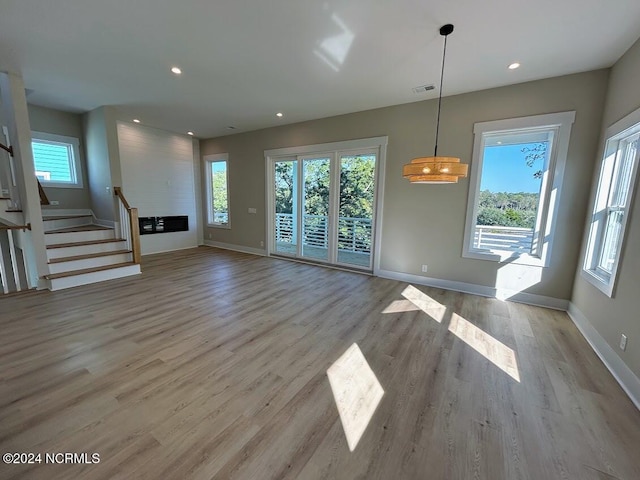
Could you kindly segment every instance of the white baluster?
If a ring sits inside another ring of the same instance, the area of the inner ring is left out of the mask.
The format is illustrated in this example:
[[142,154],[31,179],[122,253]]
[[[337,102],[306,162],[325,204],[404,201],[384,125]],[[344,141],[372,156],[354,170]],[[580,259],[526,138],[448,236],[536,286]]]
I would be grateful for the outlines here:
[[[0,275],[2,283],[2,288],[4,293],[7,294],[9,291],[8,279],[7,276],[6,261],[2,246],[2,242],[0,242]],[[4,231],[0,231],[0,235],[5,235]],[[8,230],[7,233],[8,235]]]
[[15,245],[13,237],[13,231],[9,229],[8,233],[9,247],[11,262],[14,278],[16,289],[16,291],[21,291],[21,284],[19,274],[18,263],[15,250]]

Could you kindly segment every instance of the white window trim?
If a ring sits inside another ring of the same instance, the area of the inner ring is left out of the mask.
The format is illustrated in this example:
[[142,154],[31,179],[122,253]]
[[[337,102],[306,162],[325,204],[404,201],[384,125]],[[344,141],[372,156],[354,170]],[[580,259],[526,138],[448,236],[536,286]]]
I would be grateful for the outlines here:
[[610,275],[602,274],[598,268],[593,266],[590,260],[593,255],[593,251],[597,246],[600,253],[602,239],[592,237],[592,225],[596,203],[601,185],[605,156],[608,150],[607,146],[612,141],[617,143],[622,139],[631,135],[635,132],[640,131],[640,108],[639,108],[606,129],[600,152],[600,162],[598,170],[598,175],[595,179],[595,183],[592,189],[592,196],[589,206],[590,215],[588,224],[585,230],[585,237],[581,273],[582,278],[610,297],[614,296],[617,278],[626,243],[627,231],[631,210],[635,197],[640,159],[640,150],[637,154],[631,175],[628,200],[624,212],[624,219],[620,236],[621,240],[617,255]]
[[[43,132],[32,131],[32,140],[39,141],[37,140],[69,144],[71,146],[73,154],[73,166],[75,177],[75,182],[72,183],[60,182],[40,181],[43,187],[52,188],[84,188],[83,181],[83,172],[81,167],[81,163],[79,149],[79,139],[77,138]],[[35,166],[35,158],[34,160],[34,168]]]
[[[549,266],[560,198],[572,124],[575,120],[575,111],[570,111],[494,121],[481,122],[474,124],[474,142],[463,246],[462,257],[499,262],[507,260],[511,263],[542,267]],[[549,156],[549,167],[546,181],[547,185],[541,215],[542,224],[538,227],[541,232],[541,238],[549,238],[542,242],[538,255],[525,254],[514,252],[502,252],[473,249],[473,238],[477,213],[477,201],[480,190],[481,172],[481,164],[486,134],[509,134],[519,129],[549,128],[555,130],[553,146]]]
[[[229,171],[229,158],[228,153],[222,153],[218,154],[212,154],[203,156],[205,170],[204,175],[206,183],[206,195],[207,203],[206,207],[207,221],[207,226],[211,228],[231,229],[231,209],[230,194]],[[227,203],[228,213],[228,220],[226,224],[212,222],[211,219],[213,218],[212,205],[213,200],[212,195],[211,165],[216,162],[220,162],[225,160],[226,164]]]

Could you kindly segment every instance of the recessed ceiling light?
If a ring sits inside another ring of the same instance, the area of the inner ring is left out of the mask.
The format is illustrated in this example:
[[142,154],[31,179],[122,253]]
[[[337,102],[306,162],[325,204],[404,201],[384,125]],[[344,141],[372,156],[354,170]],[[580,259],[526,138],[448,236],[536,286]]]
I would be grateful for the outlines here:
[[182,74],[182,70],[178,67],[172,67],[171,70],[171,72],[177,75],[178,75]]
[[521,66],[520,63],[516,62],[514,62],[507,67],[512,70],[519,68]]
[[277,115],[275,116],[279,117],[283,117],[283,113],[279,112],[275,114]]
[[194,134],[192,131],[188,131],[187,134],[191,136],[195,135]]
[[133,122],[136,123],[140,123],[140,120],[138,119],[133,119]]

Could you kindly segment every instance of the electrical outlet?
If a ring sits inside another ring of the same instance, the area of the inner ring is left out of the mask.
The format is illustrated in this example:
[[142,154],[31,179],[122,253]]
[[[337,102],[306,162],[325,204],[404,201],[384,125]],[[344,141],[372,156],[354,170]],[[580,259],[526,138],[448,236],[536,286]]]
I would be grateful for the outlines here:
[[252,207],[248,208],[248,213],[251,214],[255,214],[257,213],[257,209],[255,208],[250,208]]
[[428,265],[424,264],[423,264],[421,268],[421,270],[424,274],[425,273],[428,271]]
[[621,350],[626,350],[627,338],[628,337],[624,334],[621,334],[620,343],[619,345]]
[[210,239],[212,239],[212,235],[210,232],[208,235],[209,240]]
[[50,205],[55,206],[59,205],[59,201],[55,200],[51,200],[50,203]]
[[264,241],[260,241],[260,247],[264,247]]

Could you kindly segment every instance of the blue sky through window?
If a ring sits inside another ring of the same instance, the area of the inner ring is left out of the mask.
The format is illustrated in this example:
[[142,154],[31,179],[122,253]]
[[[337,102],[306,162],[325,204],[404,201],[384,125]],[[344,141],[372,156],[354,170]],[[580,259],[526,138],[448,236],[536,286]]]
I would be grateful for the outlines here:
[[521,144],[489,146],[485,147],[482,170],[480,191],[488,190],[492,192],[506,192],[517,193],[522,192],[539,193],[541,180],[534,177],[534,173],[543,169],[544,164],[543,159],[536,160],[532,167],[527,166],[525,158],[527,154],[522,152],[523,148],[535,146],[538,142]]
[[224,174],[226,171],[226,162],[213,162],[212,165],[212,173],[215,174],[219,174],[217,173]]

